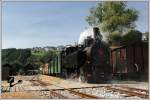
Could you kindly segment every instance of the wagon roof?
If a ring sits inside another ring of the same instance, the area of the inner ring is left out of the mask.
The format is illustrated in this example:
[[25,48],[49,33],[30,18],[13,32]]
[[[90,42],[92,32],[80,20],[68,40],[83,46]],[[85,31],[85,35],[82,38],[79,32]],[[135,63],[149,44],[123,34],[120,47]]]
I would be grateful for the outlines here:
[[123,48],[129,47],[134,45],[138,45],[142,43],[144,45],[148,45],[148,42],[146,42],[142,41],[144,42],[140,42],[127,45],[117,46],[112,46],[110,47],[111,51],[112,51]]

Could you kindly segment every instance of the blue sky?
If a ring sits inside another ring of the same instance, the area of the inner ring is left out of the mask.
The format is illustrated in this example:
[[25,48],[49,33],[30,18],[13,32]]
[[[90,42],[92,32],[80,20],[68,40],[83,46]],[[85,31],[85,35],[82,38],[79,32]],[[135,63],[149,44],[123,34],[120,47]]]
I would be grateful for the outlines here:
[[[97,2],[6,2],[4,3],[3,4],[3,9],[2,18],[3,16],[2,25],[2,48],[29,48],[39,46],[43,47],[46,46],[52,46],[65,45],[72,44],[75,42],[77,42],[80,34],[87,26],[88,28],[88,24],[85,20],[86,16],[89,15],[89,9],[92,7],[96,6]],[[137,22],[136,23],[137,27],[136,28],[142,32],[144,32],[148,31],[148,3],[146,2],[128,2],[128,7],[134,8],[138,10],[139,12],[139,18]]]

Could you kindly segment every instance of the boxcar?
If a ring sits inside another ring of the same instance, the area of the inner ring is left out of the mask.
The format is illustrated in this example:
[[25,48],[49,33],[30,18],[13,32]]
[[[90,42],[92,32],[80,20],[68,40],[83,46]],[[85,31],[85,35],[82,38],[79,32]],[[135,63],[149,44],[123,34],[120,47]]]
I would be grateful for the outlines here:
[[137,43],[136,43],[129,45],[124,46],[116,48],[111,50],[111,64],[113,68],[113,74],[116,75],[120,75],[129,77],[140,78],[147,79],[148,77],[148,43],[143,42],[139,42]]

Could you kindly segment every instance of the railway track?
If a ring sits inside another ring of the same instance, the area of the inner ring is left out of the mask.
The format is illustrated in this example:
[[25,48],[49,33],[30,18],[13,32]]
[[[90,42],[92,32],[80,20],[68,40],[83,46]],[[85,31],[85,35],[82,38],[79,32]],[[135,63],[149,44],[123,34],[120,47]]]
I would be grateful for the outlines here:
[[106,88],[113,91],[115,91],[126,94],[130,96],[135,96],[140,97],[146,99],[148,99],[148,95],[146,94],[135,92],[122,89],[115,88],[109,87]]
[[144,89],[135,88],[127,86],[120,86],[114,85],[117,87],[125,88],[132,91],[143,92],[146,94],[150,93],[149,92],[148,90]]
[[115,91],[119,91],[120,93],[124,93],[129,95],[130,96],[136,96],[146,99],[148,99],[149,95],[148,94],[148,90],[136,88],[125,86],[118,86],[112,87],[108,86],[107,88],[106,86],[107,89]]
[[[75,91],[71,89],[64,89],[63,92],[65,91],[69,92],[69,94],[73,94],[74,96],[78,96],[78,97],[76,97],[78,100],[79,98],[86,98],[86,99],[102,99],[101,97],[95,96],[94,95],[86,94],[87,93],[79,92],[79,91]],[[55,90],[55,91],[58,91],[58,90]],[[62,90],[61,91],[62,91]],[[104,99],[104,98],[103,99]]]
[[[116,94],[116,92],[122,96],[118,98],[133,97],[134,97],[134,96],[146,99],[148,99],[148,90],[135,88],[130,87],[126,86],[123,86],[116,85],[112,86],[102,86],[90,87],[74,88],[69,88],[71,89],[61,87],[63,89],[53,90],[54,93],[51,93],[56,95],[54,96],[59,96],[61,98],[73,98],[74,95],[76,97],[74,98],[79,98],[94,99],[102,99],[107,98],[108,95],[104,96],[102,96],[90,93],[84,92],[85,89],[95,89],[100,90],[100,88],[104,88],[107,91],[113,93],[111,94]],[[39,83],[43,85],[43,86],[48,85],[48,83],[44,83],[43,81],[38,81]],[[67,97],[68,95],[72,95],[73,93],[73,96],[71,97]],[[69,94],[66,96],[64,96],[64,94]],[[79,90],[83,90],[84,91],[79,91]],[[49,84],[51,85],[52,85],[54,84]],[[54,85],[56,86],[58,85]],[[58,86],[59,87],[61,86]]]
[[[75,91],[74,90],[61,87],[62,88],[64,89],[58,90],[47,90],[49,89],[42,90],[40,96],[42,94],[43,95],[45,96],[44,92],[43,94],[42,93],[42,91],[47,91],[47,93],[45,93],[50,95],[46,96],[49,98],[62,99],[74,98],[79,99],[79,98],[94,99],[99,99],[101,98],[93,95],[87,94],[81,92]],[[44,87],[49,85],[53,85],[52,84],[43,82],[43,81],[38,80],[36,81],[30,81],[34,84],[32,85],[40,86],[44,86]],[[58,87],[60,87],[59,85]],[[40,92],[39,90],[38,92]],[[67,97],[66,95],[67,93]]]
[[[135,88],[123,85],[114,85],[96,86],[90,87],[72,88],[65,88],[61,86],[54,84],[56,82],[52,83],[47,83],[43,81],[39,80],[30,80],[31,84],[32,83],[30,87],[32,87],[33,88],[25,89],[29,87],[20,87],[24,89],[21,90],[23,91],[20,91],[19,87],[17,86],[14,87],[14,91],[6,91],[6,90],[10,89],[7,86],[7,89],[3,89],[2,88],[2,92],[19,92],[28,91],[26,92],[32,93],[36,95],[43,97],[41,98],[52,99],[83,99],[81,98],[90,99],[106,99],[104,98],[113,99],[120,98],[124,99],[133,98],[139,99],[143,98],[144,99],[148,99],[149,95],[148,96],[149,91],[145,89],[143,89]],[[47,88],[51,86],[60,87],[58,88],[52,88],[54,89],[49,88]],[[3,88],[5,88],[4,86]]]
[[[116,86],[118,87],[112,86],[101,86],[99,87],[95,87],[80,89],[74,89],[77,91],[83,92],[98,96],[99,98],[99,96],[105,98],[123,98],[121,99],[130,98],[139,98],[148,99],[149,95],[148,94],[148,90],[138,89],[136,87],[136,89],[128,87],[125,88],[124,86]],[[144,92],[139,92],[141,91],[146,91]]]

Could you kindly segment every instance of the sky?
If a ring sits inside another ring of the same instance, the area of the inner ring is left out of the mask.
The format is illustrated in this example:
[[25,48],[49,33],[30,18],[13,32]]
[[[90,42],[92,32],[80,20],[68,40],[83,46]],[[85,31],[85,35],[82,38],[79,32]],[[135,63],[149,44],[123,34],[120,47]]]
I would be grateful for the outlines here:
[[[89,14],[89,11],[91,7],[95,7],[98,2],[91,1],[93,2],[4,2],[2,6],[2,48],[29,48],[36,47],[53,46],[66,45],[73,44],[78,41],[80,33],[85,30],[88,26],[88,24],[85,19]],[[139,18],[137,22],[136,23],[136,27],[139,31],[144,32],[148,31],[148,2],[132,2],[130,0],[127,4],[129,8],[134,8],[139,11]]]

